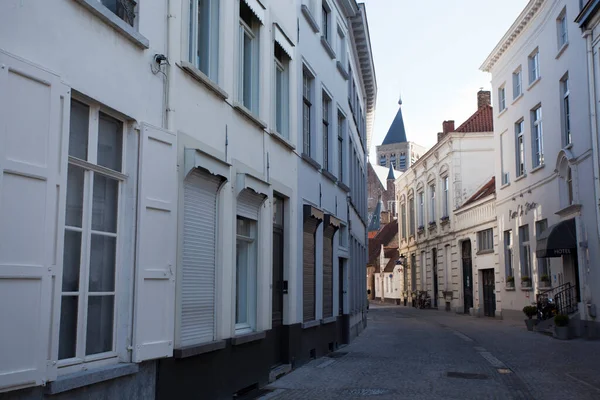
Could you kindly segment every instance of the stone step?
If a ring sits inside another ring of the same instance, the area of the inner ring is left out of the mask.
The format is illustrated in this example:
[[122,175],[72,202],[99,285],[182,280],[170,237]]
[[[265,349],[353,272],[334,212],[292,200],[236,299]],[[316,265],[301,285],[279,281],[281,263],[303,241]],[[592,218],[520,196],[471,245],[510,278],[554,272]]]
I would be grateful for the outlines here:
[[291,364],[283,364],[278,366],[271,369],[269,376],[269,383],[271,383],[275,381],[285,375],[291,372],[292,368]]

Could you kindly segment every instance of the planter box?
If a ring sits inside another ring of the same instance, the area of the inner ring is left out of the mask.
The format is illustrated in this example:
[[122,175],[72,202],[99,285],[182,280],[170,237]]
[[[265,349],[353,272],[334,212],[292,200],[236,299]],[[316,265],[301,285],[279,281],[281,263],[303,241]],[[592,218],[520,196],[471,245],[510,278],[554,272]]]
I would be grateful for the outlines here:
[[569,327],[567,326],[561,327],[555,326],[554,331],[554,337],[560,340],[569,340]]
[[509,288],[514,289],[515,287],[514,281],[510,282],[506,282],[506,288]]
[[551,287],[549,282],[541,281],[540,280],[539,287],[543,289],[547,289]]
[[526,319],[523,321],[525,321],[527,328],[528,331],[533,331],[533,329],[536,324],[537,320],[531,319]]

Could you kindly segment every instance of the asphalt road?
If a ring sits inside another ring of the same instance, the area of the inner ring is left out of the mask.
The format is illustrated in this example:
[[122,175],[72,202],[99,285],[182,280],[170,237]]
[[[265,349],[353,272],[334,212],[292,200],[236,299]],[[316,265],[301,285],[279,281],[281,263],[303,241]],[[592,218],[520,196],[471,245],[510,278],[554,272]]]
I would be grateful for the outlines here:
[[398,306],[378,306],[373,304],[369,312],[368,327],[353,343],[339,350],[331,356],[315,360],[285,376],[269,386],[270,392],[260,399],[293,399],[462,399],[600,399],[600,341],[575,340],[561,341],[542,334],[527,331],[523,322],[469,317],[435,310],[421,310]]

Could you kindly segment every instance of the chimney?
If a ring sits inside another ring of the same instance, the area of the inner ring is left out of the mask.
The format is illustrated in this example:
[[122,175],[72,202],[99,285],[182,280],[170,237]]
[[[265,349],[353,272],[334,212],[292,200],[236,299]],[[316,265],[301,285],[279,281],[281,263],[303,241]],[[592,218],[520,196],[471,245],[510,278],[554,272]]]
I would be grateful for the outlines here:
[[485,106],[491,106],[491,92],[489,91],[480,90],[477,94],[478,109],[480,109]]
[[438,132],[437,135],[437,141],[439,142],[443,139],[444,135],[444,133],[442,132]]
[[455,122],[454,120],[450,120],[448,121],[444,121],[443,124],[443,134],[446,135],[447,133],[454,132],[455,128]]

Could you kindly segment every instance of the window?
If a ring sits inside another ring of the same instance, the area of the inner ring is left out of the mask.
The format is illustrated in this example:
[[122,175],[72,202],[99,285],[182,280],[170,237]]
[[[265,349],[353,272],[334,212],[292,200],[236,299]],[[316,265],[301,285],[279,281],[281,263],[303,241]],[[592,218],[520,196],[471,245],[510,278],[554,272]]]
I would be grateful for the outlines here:
[[331,29],[330,25],[331,14],[331,10],[329,6],[325,0],[324,0],[322,4],[322,29],[323,37],[329,42],[331,42]]
[[290,60],[281,46],[275,41],[274,46],[275,80],[275,109],[276,129],[279,134],[285,138],[289,138],[289,64]]
[[443,178],[443,183],[444,197],[443,202],[444,200],[443,209],[443,217],[449,217],[449,207],[450,209],[449,203],[450,199],[449,198],[449,177],[447,176]]
[[403,203],[401,205],[401,210],[402,218],[401,223],[402,235],[402,239],[407,239],[407,232],[406,227],[407,223],[406,216],[406,205],[407,204]]
[[531,111],[532,129],[532,140],[533,162],[533,168],[540,166],[544,164],[543,145],[542,115],[542,111],[541,106],[539,106]]
[[563,10],[557,20],[557,25],[558,47],[559,50],[568,43],[568,34],[566,14],[566,9]]
[[423,250],[421,253],[420,261],[421,273],[421,290],[424,291],[427,289],[427,283],[426,262],[426,257],[425,259],[426,254]]
[[566,181],[567,187],[568,200],[568,204],[571,205],[574,203],[573,189],[572,176],[572,168],[569,167],[567,171],[567,177]]
[[341,27],[339,26],[338,25],[337,31],[338,39],[337,37],[338,43],[337,49],[338,51],[338,60],[342,67],[346,64],[347,60],[346,51],[346,39],[343,31]]
[[399,162],[399,169],[403,171],[407,168],[406,160],[406,156],[405,153],[400,153]]
[[571,144],[572,140],[570,126],[570,120],[569,85],[569,79],[567,73],[563,78],[560,83],[562,95],[562,105],[561,109],[562,119],[563,141],[565,146]]
[[528,57],[529,67],[529,83],[531,84],[536,81],[540,76],[539,61],[539,52],[537,49]]
[[136,6],[137,2],[133,0],[100,0],[102,4],[106,7],[121,19],[128,24],[133,27],[134,25],[136,13]]
[[380,166],[386,166],[387,164],[387,159],[385,155],[381,155],[380,158]]
[[395,170],[396,164],[396,156],[395,154],[391,154],[390,157],[390,163],[393,169],[394,168]]
[[412,253],[414,254],[411,254],[411,290],[414,291],[417,289],[416,284],[416,267],[417,269],[416,262],[416,254]]
[[430,185],[430,223],[431,223],[435,222],[436,216],[436,198],[435,189],[436,189],[434,184]]
[[339,245],[339,247],[346,248],[347,246],[347,240],[346,231],[346,227],[342,225],[338,231]]
[[513,78],[513,99],[515,99],[521,95],[522,93],[522,71],[520,67],[517,71],[513,72],[512,76]]
[[418,208],[419,206],[418,215],[418,220],[419,228],[424,226],[424,219],[425,221],[424,214],[424,196],[425,198],[424,192],[419,192],[418,195]]
[[256,268],[257,260],[256,237],[256,221],[239,216],[237,217],[236,240],[236,306],[235,313],[236,331],[245,330],[253,330],[254,326],[256,305]]
[[415,206],[414,197],[409,198],[409,221],[410,223],[409,228],[409,232],[410,236],[414,236],[415,234]]
[[508,150],[507,144],[508,136],[505,132],[500,135],[500,141],[501,163],[502,185],[507,185],[510,181],[509,177],[509,173],[507,170],[508,164],[509,166],[508,158],[510,154]]
[[494,246],[493,241],[493,228],[477,232],[478,247],[478,251],[481,252],[489,251],[493,251]]
[[312,97],[314,81],[314,78],[306,68],[303,71],[303,151],[306,155],[311,156],[312,138]]
[[563,156],[559,162],[559,165],[557,170],[559,177],[559,195],[560,207],[563,208],[567,207],[575,203],[573,185],[573,177],[572,168],[567,159]]
[[240,54],[239,58],[240,62],[239,101],[249,110],[256,114],[259,112],[259,102],[258,98],[259,84],[259,35],[260,23],[248,5],[244,1],[240,1]]
[[97,358],[99,354],[109,357],[116,355],[115,340],[114,336],[116,315],[115,308],[118,303],[117,284],[120,268],[117,252],[120,240],[119,224],[121,219],[119,214],[120,190],[125,181],[122,169],[124,130],[124,123],[95,108],[72,99],[71,112],[65,224],[61,314],[59,340],[59,360],[67,360],[62,365],[80,363],[93,355]]
[[504,247],[505,267],[505,271],[506,277],[514,277],[513,254],[513,243],[512,230],[508,230],[504,232]]
[[521,120],[515,124],[516,146],[516,172],[517,178],[525,174],[525,162],[524,158],[525,154],[524,149],[524,131],[523,133],[524,126],[524,122],[525,121]]
[[502,112],[505,108],[506,110],[506,101],[505,88],[504,86],[500,88],[499,87],[498,91],[499,111]]
[[[547,258],[537,258],[538,268],[538,272],[540,279],[543,275],[550,276],[550,260]],[[536,239],[538,239],[541,235],[548,227],[547,219],[543,219],[535,223],[536,229]]]
[[331,101],[325,92],[323,92],[322,99],[322,125],[323,147],[323,169],[329,172],[329,133],[330,107]]
[[343,115],[338,111],[338,124],[337,128],[338,130],[338,177],[340,182],[344,181],[343,167],[344,163],[344,142],[343,135],[345,127],[345,119]]
[[213,81],[217,83],[218,77],[219,39],[219,10],[220,0],[190,0],[189,52],[189,61]]
[[531,278],[531,255],[529,239],[529,229],[528,225],[524,225],[519,228],[520,254],[521,268],[521,280],[525,277]]

